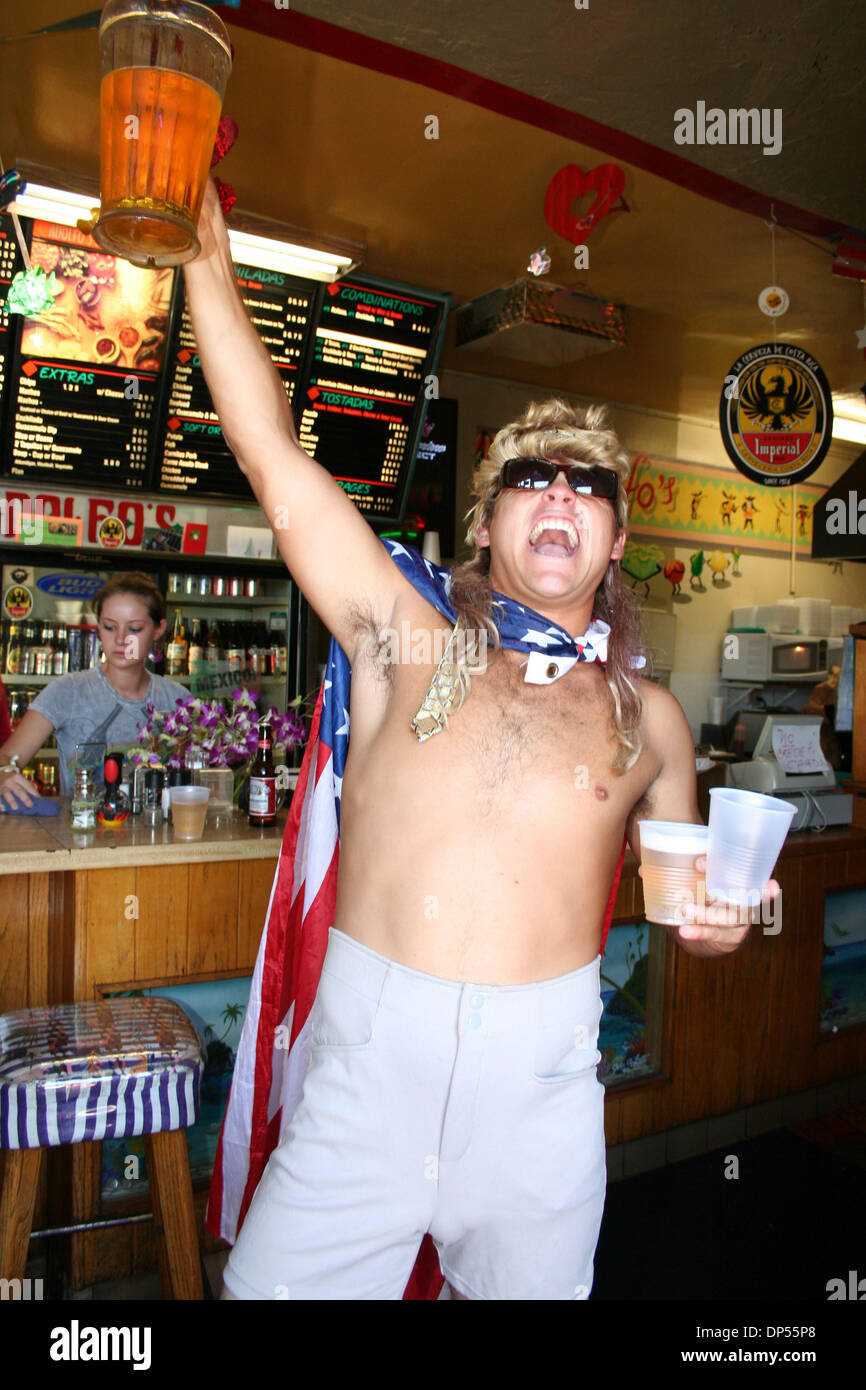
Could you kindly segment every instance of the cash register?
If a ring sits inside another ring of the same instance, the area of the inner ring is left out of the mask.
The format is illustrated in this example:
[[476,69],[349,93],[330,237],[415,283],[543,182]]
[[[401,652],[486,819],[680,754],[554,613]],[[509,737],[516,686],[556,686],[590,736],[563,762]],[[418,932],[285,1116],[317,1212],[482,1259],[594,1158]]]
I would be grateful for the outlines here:
[[821,714],[772,713],[767,716],[754,748],[751,760],[728,763],[727,776],[729,785],[770,795],[790,801],[798,808],[790,830],[812,829],[820,830],[830,825],[848,825],[852,822],[853,796],[838,788],[834,771],[822,752],[820,742]]

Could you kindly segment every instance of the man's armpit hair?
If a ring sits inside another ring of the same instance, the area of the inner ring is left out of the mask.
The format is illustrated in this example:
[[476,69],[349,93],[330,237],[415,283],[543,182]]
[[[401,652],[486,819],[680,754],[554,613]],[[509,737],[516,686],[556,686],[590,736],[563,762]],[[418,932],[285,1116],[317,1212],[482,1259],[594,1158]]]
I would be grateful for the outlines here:
[[387,618],[377,613],[371,600],[353,601],[346,604],[345,617],[351,650],[347,653],[351,658],[353,651],[357,660],[372,662],[383,676],[389,676],[391,669],[389,664],[380,660],[379,655],[386,639],[383,634],[388,625]]

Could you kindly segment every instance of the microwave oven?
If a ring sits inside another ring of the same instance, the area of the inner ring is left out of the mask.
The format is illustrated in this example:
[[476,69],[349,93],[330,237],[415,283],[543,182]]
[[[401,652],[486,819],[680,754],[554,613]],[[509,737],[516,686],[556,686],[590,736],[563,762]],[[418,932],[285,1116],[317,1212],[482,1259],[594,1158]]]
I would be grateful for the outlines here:
[[818,681],[828,676],[827,639],[786,633],[763,633],[729,632],[724,635],[722,646],[721,677],[729,680],[753,682],[757,684],[771,682],[789,683]]

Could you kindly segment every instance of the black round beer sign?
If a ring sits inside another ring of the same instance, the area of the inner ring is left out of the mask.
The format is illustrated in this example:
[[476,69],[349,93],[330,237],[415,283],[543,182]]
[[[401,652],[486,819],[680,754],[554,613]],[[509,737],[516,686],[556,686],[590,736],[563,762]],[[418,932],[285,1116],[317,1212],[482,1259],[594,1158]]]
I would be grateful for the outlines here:
[[787,343],[763,344],[749,349],[732,366],[726,376],[720,403],[720,428],[726,451],[738,470],[752,480],[763,485],[784,486],[803,481],[818,469],[829,448],[832,435],[833,411],[829,385],[821,366],[803,349]]

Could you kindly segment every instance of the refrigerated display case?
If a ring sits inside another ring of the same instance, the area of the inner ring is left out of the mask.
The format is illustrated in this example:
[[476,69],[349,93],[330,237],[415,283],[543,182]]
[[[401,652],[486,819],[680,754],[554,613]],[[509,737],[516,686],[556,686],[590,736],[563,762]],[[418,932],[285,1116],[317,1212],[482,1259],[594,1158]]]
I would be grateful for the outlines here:
[[[246,646],[240,661],[235,646],[231,663],[224,654],[198,672],[174,674],[170,678],[212,699],[238,687],[254,690],[259,696],[259,709],[274,707],[283,713],[294,696],[310,692],[317,683],[309,607],[281,560],[243,559],[141,551],[76,550],[62,554],[36,546],[0,546],[3,618],[0,671],[10,707],[15,696],[15,716],[22,717],[22,691],[33,694],[66,670],[88,669],[101,660],[90,599],[113,574],[137,569],[151,576],[165,597],[168,625],[161,646],[164,659],[146,662],[147,668],[168,675],[164,658],[177,608],[190,626],[195,617],[211,624],[215,621],[242,641],[253,631],[259,656],[250,663]],[[40,657],[39,671],[8,669],[13,624],[31,623],[40,634],[47,628],[54,634],[50,654]],[[35,758],[57,760],[53,737]],[[302,749],[290,756],[290,766],[299,766]]]

